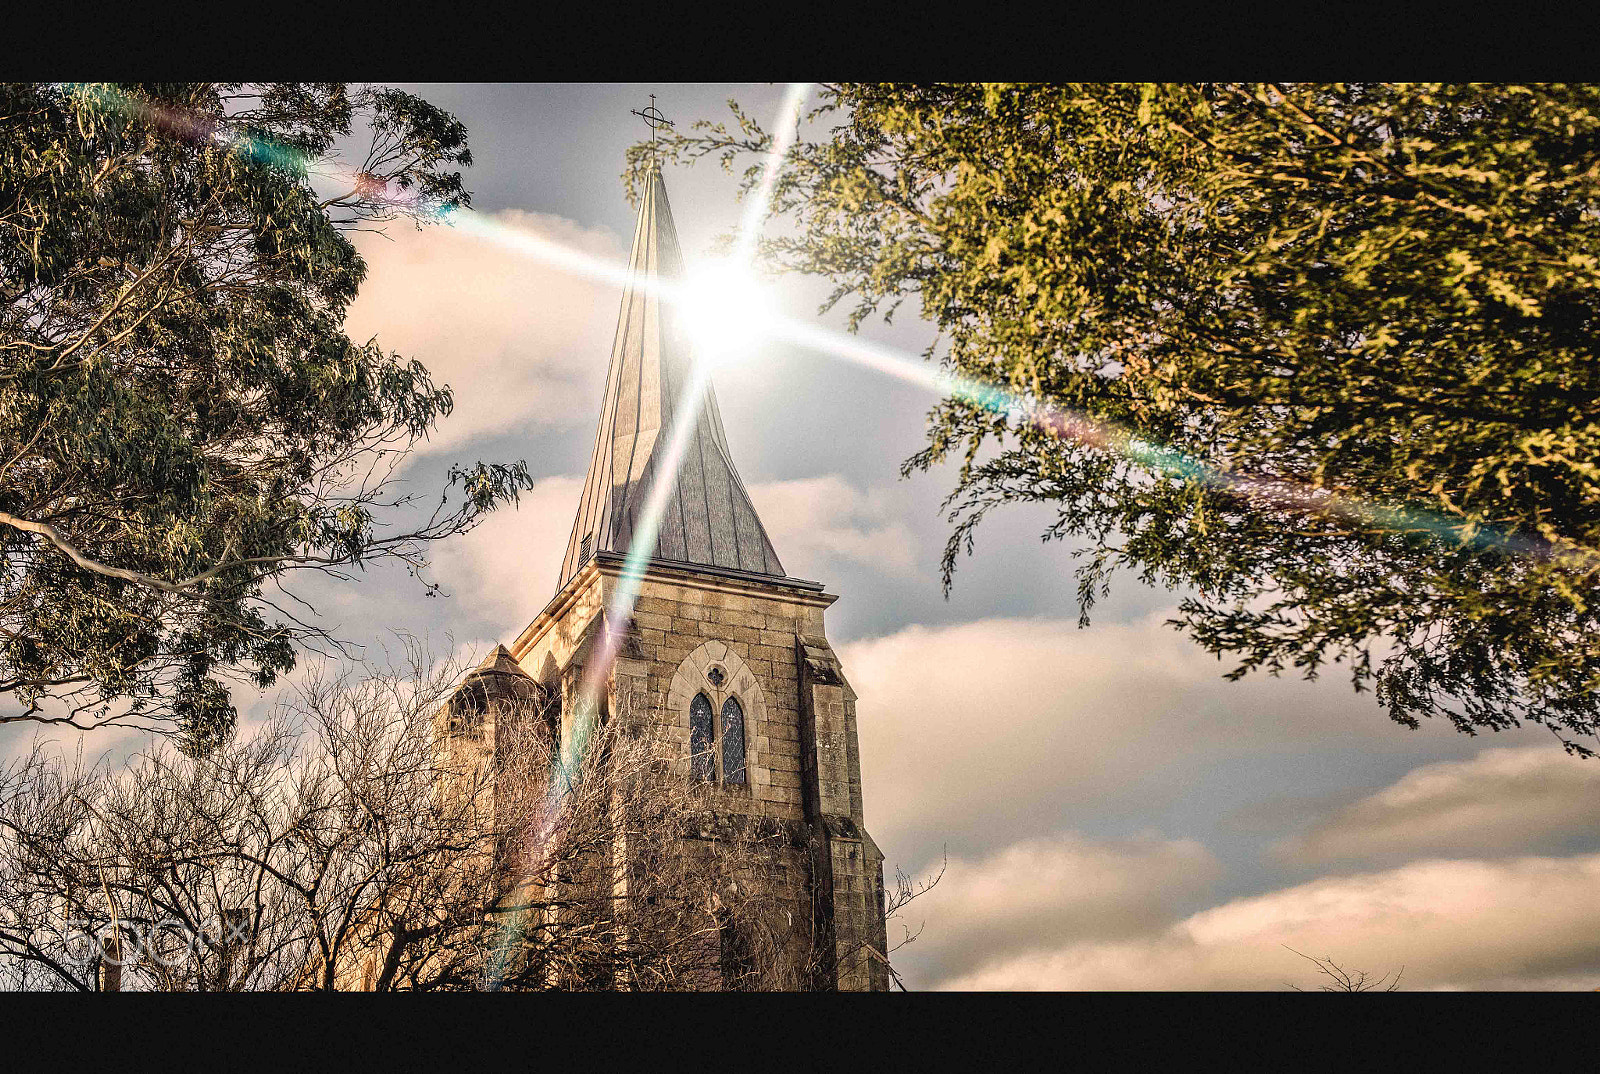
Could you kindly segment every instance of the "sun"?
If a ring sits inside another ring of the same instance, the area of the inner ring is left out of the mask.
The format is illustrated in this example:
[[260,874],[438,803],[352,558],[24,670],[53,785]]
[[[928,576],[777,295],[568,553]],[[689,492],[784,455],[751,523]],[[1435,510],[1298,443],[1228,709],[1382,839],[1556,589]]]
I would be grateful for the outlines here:
[[776,307],[770,296],[750,274],[730,265],[720,265],[696,274],[684,285],[678,303],[680,317],[701,359],[721,364],[748,353],[770,330],[776,317]]

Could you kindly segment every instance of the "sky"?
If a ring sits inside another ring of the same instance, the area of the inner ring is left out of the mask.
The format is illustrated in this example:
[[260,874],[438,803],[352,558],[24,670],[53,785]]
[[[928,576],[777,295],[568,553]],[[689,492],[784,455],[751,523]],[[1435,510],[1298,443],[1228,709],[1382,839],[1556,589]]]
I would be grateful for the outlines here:
[[[816,353],[765,343],[721,366],[713,378],[734,459],[789,575],[821,581],[840,598],[828,613],[828,634],[857,693],[866,823],[893,871],[943,878],[890,928],[918,934],[891,957],[910,989],[1314,989],[1318,971],[1296,951],[1376,974],[1401,971],[1405,989],[1600,988],[1600,763],[1570,759],[1541,727],[1468,738],[1443,725],[1403,729],[1333,667],[1317,682],[1257,675],[1230,684],[1229,667],[1165,625],[1182,595],[1120,577],[1080,630],[1070,544],[1040,541],[1051,511],[1025,505],[993,512],[945,598],[937,569],[949,526],[939,507],[953,480],[948,470],[900,479],[899,464],[920,447],[931,396],[922,388]],[[420,359],[456,393],[457,407],[401,474],[419,490],[436,489],[450,463],[525,458],[539,482],[521,504],[435,551],[433,574],[444,594],[433,598],[403,572],[382,569],[306,593],[335,632],[377,654],[401,631],[467,657],[514,638],[553,595],[595,428],[620,291],[530,259],[514,246],[457,228],[392,223],[384,235],[355,235],[370,274],[347,319],[351,335]],[[476,210],[507,232],[528,232],[603,258],[625,260],[634,220],[619,179],[625,147],[646,132],[631,110],[656,102],[677,123],[726,118],[729,96],[760,118],[776,114],[784,85],[405,85],[466,123],[476,164],[466,174]],[[689,268],[740,218],[736,179],[708,161],[664,176]],[[843,331],[843,316],[816,312],[825,284],[788,277],[769,284],[781,312]],[[868,323],[861,334],[915,357],[935,335],[908,307],[891,324]],[[249,713],[262,713],[271,698],[239,697]]]

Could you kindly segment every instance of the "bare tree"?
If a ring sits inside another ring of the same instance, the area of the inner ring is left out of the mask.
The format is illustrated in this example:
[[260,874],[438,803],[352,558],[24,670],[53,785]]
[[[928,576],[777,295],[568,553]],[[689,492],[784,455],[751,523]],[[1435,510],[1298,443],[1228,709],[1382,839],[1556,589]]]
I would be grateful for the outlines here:
[[[1398,991],[1404,968],[1390,973],[1374,978],[1366,971],[1348,970],[1340,966],[1330,958],[1311,956],[1283,944],[1287,949],[1317,966],[1319,973],[1327,979],[1327,983],[1320,984],[1317,990],[1325,992],[1367,992],[1371,991],[1392,992]],[[1290,983],[1289,987],[1299,991],[1306,991]]]
[[[933,889],[941,880],[948,866],[948,858],[946,853],[937,872],[921,878],[915,877],[897,866],[892,889],[886,889],[879,911],[884,923],[887,948],[882,954],[869,948],[861,952],[865,958],[879,958],[893,985],[903,991],[907,991],[903,979],[895,969],[888,956],[918,940],[927,925],[925,921],[919,922],[915,931],[903,919],[903,911],[915,900]],[[887,945],[888,926],[892,921],[900,926],[899,940]]]
[[[682,747],[650,720],[636,698],[620,698],[606,718],[579,705],[562,720],[557,695],[527,680],[521,695],[487,700],[457,665],[435,666],[414,646],[399,668],[346,670],[315,675],[255,735],[195,758],[163,744],[123,769],[54,754],[42,744],[0,773],[0,970],[13,988],[193,990],[794,989],[808,987],[820,955],[790,869],[804,847],[805,830],[760,817],[730,816],[712,809],[705,786],[689,779]],[[901,891],[885,901],[890,913],[909,900]]]

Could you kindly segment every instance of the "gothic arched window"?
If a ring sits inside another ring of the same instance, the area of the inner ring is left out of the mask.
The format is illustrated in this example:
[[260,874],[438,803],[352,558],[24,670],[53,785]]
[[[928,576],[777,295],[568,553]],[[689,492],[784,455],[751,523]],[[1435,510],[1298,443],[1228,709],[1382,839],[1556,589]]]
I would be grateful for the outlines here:
[[717,784],[733,793],[752,794],[752,787],[763,782],[766,760],[759,732],[766,725],[767,707],[761,683],[739,654],[722,641],[708,640],[684,658],[674,673],[667,692],[667,709],[674,714],[674,724],[689,748],[689,776],[693,781]]
[[690,728],[691,772],[695,779],[706,781],[715,781],[714,739],[715,735],[712,704],[703,692],[695,696],[690,706]]
[[724,702],[721,712],[721,733],[723,781],[727,783],[742,784],[746,782],[744,713],[736,697],[729,696]]

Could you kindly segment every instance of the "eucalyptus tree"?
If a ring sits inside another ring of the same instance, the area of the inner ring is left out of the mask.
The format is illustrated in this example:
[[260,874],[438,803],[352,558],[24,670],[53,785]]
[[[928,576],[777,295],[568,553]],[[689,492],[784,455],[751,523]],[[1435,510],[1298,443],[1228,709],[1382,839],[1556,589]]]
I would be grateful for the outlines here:
[[[931,409],[926,446],[904,464],[907,472],[959,461],[944,568],[946,586],[987,511],[1020,500],[1054,504],[1059,514],[1044,536],[1079,541],[1079,599],[1084,616],[1117,570],[1186,592],[1174,624],[1212,652],[1236,656],[1234,678],[1258,669],[1313,675],[1335,660],[1403,725],[1438,716],[1467,734],[1543,722],[1574,752],[1590,756],[1600,708],[1600,360],[1600,87],[1569,85],[1217,84],[822,85],[811,121],[781,165],[772,206],[792,227],[763,245],[773,264],[830,279],[854,326],[909,299],[937,332],[926,355],[978,390],[954,393]],[[774,136],[734,104],[735,123],[704,123],[630,152],[630,179],[655,155],[684,162],[711,156],[756,187]]]
[[92,727],[118,722],[177,734],[187,749],[208,749],[227,734],[235,719],[228,678],[271,684],[321,628],[282,586],[298,570],[344,574],[386,557],[420,569],[428,542],[461,532],[530,484],[523,464],[452,467],[444,496],[430,508],[397,491],[394,468],[453,404],[448,387],[434,383],[423,364],[346,335],[343,317],[367,270],[345,232],[402,218],[423,225],[471,203],[459,170],[472,162],[462,123],[416,96],[389,89],[279,84],[0,85],[0,722],[41,721]]

